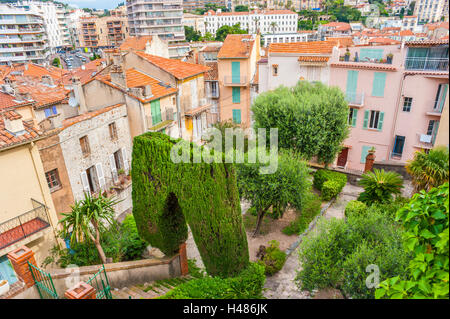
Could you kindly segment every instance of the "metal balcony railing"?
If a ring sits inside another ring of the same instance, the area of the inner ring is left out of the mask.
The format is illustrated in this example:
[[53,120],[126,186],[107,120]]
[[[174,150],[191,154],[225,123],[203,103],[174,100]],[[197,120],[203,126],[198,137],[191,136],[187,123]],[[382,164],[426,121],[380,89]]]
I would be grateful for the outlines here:
[[448,58],[421,58],[407,57],[405,61],[405,70],[416,70],[437,71],[448,71],[449,67],[449,62]]
[[345,98],[349,105],[356,106],[363,106],[364,104],[364,93],[346,93],[346,94]]
[[223,81],[224,85],[231,86],[243,86],[247,84],[247,77],[245,76],[224,76]]
[[35,208],[14,218],[8,220],[0,224],[0,249],[7,247],[40,231],[50,226],[49,219],[47,213],[47,209],[45,205],[31,198],[32,203]]

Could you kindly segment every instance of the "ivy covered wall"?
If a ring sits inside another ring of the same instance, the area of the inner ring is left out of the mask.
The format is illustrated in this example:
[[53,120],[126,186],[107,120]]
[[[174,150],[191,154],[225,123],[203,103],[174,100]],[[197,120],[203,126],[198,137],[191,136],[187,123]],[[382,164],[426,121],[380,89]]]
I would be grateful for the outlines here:
[[[133,202],[133,212],[140,236],[148,241],[167,255],[172,255],[178,252],[180,244],[187,240],[187,223],[191,229],[193,236],[207,271],[211,275],[217,275],[227,277],[236,274],[247,266],[249,262],[248,244],[242,219],[239,196],[236,184],[236,178],[233,164],[219,163],[181,163],[177,164],[172,162],[170,156],[171,148],[177,141],[162,133],[149,133],[134,137],[132,160]],[[197,147],[190,143],[192,156],[192,147]]]

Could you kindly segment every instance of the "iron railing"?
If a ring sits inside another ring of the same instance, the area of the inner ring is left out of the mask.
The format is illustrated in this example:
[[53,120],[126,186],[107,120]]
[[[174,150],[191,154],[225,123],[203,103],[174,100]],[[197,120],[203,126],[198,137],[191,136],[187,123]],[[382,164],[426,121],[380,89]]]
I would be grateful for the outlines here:
[[32,210],[6,221],[0,224],[0,250],[36,233],[50,226],[47,210],[45,205],[35,200],[31,199],[34,207]]
[[359,106],[363,106],[364,104],[364,93],[346,93],[345,99],[350,105]]
[[102,265],[102,266],[97,273],[92,276],[86,283],[90,285],[96,289],[96,299],[112,299],[111,290],[111,289],[106,272],[104,265]]
[[58,299],[58,296],[50,274],[38,268],[29,262],[27,262],[32,275],[34,281],[41,299]]
[[448,58],[431,58],[411,57],[407,57],[405,63],[405,70],[417,70],[440,71],[448,71],[449,67],[449,62]]
[[247,83],[247,77],[245,76],[224,76],[223,79],[224,84],[233,86],[234,85],[246,85]]

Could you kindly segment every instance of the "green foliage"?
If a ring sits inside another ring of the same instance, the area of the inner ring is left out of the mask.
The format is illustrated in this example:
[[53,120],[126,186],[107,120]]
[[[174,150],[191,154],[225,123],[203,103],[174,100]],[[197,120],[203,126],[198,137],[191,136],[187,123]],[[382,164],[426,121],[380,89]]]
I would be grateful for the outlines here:
[[265,267],[265,274],[270,276],[281,270],[285,262],[287,257],[285,252],[281,251],[279,248],[279,242],[275,240],[269,241],[269,247],[266,248],[262,258],[257,262]]
[[196,259],[188,259],[188,267],[189,273],[192,277],[197,278],[201,278],[205,277],[206,274],[205,274],[204,270],[197,266],[196,261]]
[[340,193],[347,182],[347,177],[345,174],[337,172],[324,169],[320,169],[314,173],[314,177],[313,184],[315,188],[321,191],[322,198],[324,201],[328,201],[332,198],[336,196]]
[[121,226],[121,235],[119,241],[119,248],[123,253],[122,261],[124,261],[140,259],[144,251],[148,245],[148,243],[140,238],[138,232],[134,216],[130,214],[126,216]]
[[353,201],[348,202],[345,209],[345,216],[348,217],[354,214],[359,214],[357,215],[364,214],[367,210],[367,206],[365,203],[355,200],[351,200]]
[[61,65],[60,59],[57,57],[55,57],[52,62],[52,65],[56,67],[60,67]]
[[232,26],[225,25],[217,29],[216,34],[215,40],[217,41],[221,41],[223,42],[226,38],[228,34],[246,34],[248,33],[247,30],[244,30],[240,28],[240,23],[239,23]]
[[405,229],[404,242],[404,248],[415,256],[408,265],[407,276],[393,276],[380,283],[380,287],[376,292],[376,298],[405,299],[416,298],[423,299],[449,299],[449,293],[449,184],[445,183],[439,187],[433,188],[427,193],[423,190],[419,193],[415,194],[409,204],[397,212],[397,220],[401,221]]
[[297,216],[296,219],[283,229],[282,232],[287,235],[294,235],[294,234],[298,235],[304,232],[307,228],[313,219],[320,213],[321,209],[321,202],[320,198],[316,195],[312,193],[310,197],[306,202],[301,211]]
[[333,1],[328,2],[325,8],[321,14],[332,15],[336,17],[337,21],[342,22],[346,22],[361,21],[362,17],[361,16],[361,12],[357,9],[351,6],[345,5],[343,0]]
[[359,184],[364,187],[364,192],[359,194],[358,200],[365,203],[369,205],[375,203],[387,203],[392,201],[393,199],[392,195],[399,195],[401,192],[401,188],[403,188],[403,181],[402,176],[395,172],[387,172],[383,170],[374,169],[373,173],[370,171],[363,174]]
[[434,187],[438,187],[449,180],[449,152],[447,147],[437,147],[431,150],[430,150],[428,154],[423,151],[415,153],[414,159],[410,160],[405,167],[408,173],[412,176],[412,180],[416,191],[425,190],[427,191]]
[[262,290],[265,282],[264,267],[256,263],[250,263],[247,268],[242,271],[237,277],[230,278],[210,277],[198,278],[182,284],[178,286],[159,299],[258,299],[262,298]]
[[236,5],[234,11],[237,12],[248,12],[249,10],[248,6],[242,5]]
[[[172,255],[178,252],[180,244],[187,240],[187,222],[190,227],[208,274],[213,275],[229,276],[237,273],[248,265],[249,259],[247,239],[243,224],[234,169],[233,165],[225,163],[192,163],[193,149],[198,147],[183,140],[175,140],[162,133],[146,133],[134,138],[132,159],[133,201],[133,211],[139,234],[153,246],[158,248],[167,255]],[[190,149],[190,163],[174,163],[170,158],[171,149],[178,141]]]
[[201,38],[202,37],[200,32],[199,31],[195,31],[193,27],[188,26],[184,26],[185,35],[187,43],[188,42],[194,41],[199,41]]
[[348,136],[348,105],[340,88],[326,86],[321,83],[310,83],[306,81],[300,81],[293,89],[281,86],[277,89],[260,94],[255,100],[252,107],[255,123],[255,129],[273,127],[278,128],[279,147],[294,150],[301,154],[308,160],[317,155],[318,160],[327,164],[332,163],[336,155],[340,151],[342,142]]
[[367,288],[365,281],[369,274],[365,268],[372,263],[379,267],[381,280],[393,275],[403,275],[409,260],[408,254],[403,250],[401,240],[402,233],[400,228],[381,212],[375,210],[369,214],[351,214],[346,220],[340,219],[321,219],[318,224],[316,232],[311,232],[304,240],[300,248],[299,256],[302,269],[298,274],[296,279],[303,289],[311,291],[315,289],[333,288],[340,289],[345,296],[355,298],[374,298],[374,289]]

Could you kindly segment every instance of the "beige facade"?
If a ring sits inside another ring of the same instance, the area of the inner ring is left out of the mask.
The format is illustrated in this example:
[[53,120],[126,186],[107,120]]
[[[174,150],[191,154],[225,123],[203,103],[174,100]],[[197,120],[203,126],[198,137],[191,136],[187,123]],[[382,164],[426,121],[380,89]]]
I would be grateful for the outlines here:
[[114,15],[103,17],[81,17],[79,23],[79,34],[78,32],[80,47],[86,47],[92,49],[100,47],[119,47],[125,39],[129,36],[127,17],[122,15],[118,12]]
[[435,142],[435,146],[444,146],[449,147],[449,94],[447,94],[447,95],[442,112],[440,120],[440,124],[436,138]]

